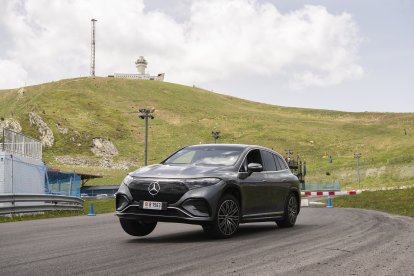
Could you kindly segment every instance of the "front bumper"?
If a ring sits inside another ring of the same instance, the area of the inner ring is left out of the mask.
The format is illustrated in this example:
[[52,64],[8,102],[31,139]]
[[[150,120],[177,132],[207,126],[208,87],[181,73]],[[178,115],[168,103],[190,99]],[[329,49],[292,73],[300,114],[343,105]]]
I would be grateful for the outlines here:
[[[154,220],[164,222],[176,222],[194,224],[205,224],[214,220],[214,215],[216,212],[216,207],[224,185],[221,181],[220,183],[210,186],[190,190],[180,197],[177,202],[169,203],[164,202],[162,210],[157,210],[143,209],[143,200],[136,198],[134,199],[126,185],[122,184],[116,195],[116,210],[115,215],[121,218],[128,219],[139,219]],[[158,201],[155,197],[153,201]]]
[[182,208],[170,206],[168,206],[166,210],[145,210],[141,208],[139,203],[135,202],[128,206],[125,210],[121,211],[116,211],[116,215],[121,218],[130,219],[149,219],[164,222],[177,222],[193,224],[202,224],[207,222],[211,222],[213,218],[211,216],[205,217],[201,217],[195,216],[191,214]]

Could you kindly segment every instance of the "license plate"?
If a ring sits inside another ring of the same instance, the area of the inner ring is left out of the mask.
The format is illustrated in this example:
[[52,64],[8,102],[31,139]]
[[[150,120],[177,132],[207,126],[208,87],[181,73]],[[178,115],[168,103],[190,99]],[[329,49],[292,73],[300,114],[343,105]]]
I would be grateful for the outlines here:
[[162,210],[162,202],[147,201],[143,201],[143,209],[161,210]]

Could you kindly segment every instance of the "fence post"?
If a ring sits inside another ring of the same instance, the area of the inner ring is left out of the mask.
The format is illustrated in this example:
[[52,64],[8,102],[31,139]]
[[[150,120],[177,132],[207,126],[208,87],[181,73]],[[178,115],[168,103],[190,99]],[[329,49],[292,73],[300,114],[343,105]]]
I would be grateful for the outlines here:
[[71,175],[70,180],[69,195],[70,197],[72,194],[72,186],[73,182],[72,184],[73,177]]
[[5,151],[5,128],[3,128],[2,133],[2,151]]

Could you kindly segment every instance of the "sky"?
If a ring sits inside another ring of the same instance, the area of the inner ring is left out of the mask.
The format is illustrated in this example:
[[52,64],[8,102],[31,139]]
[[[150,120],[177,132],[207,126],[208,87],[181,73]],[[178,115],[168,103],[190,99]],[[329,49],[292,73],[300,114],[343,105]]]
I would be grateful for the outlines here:
[[219,93],[275,105],[359,112],[369,111],[388,112],[414,112],[414,0],[348,0],[344,1],[322,0],[308,1],[292,0],[112,0],[1,0],[0,5],[0,89],[16,88],[63,79],[90,76],[90,60],[91,18],[97,19],[96,26],[96,76],[106,76],[115,73],[137,73],[134,62],[140,56],[144,56],[148,62],[147,74],[165,73],[165,81],[195,86]]

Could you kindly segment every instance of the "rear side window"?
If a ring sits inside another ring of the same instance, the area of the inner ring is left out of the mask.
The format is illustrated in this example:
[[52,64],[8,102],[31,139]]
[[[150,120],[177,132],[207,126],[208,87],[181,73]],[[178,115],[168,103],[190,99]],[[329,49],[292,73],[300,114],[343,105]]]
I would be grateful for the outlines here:
[[273,154],[267,151],[261,150],[264,165],[263,170],[266,171],[277,171],[277,169],[275,161],[273,157]]

